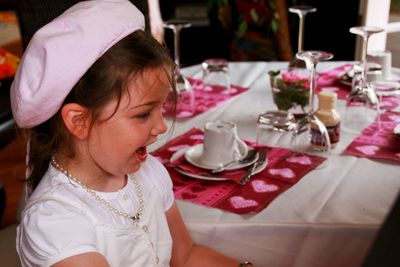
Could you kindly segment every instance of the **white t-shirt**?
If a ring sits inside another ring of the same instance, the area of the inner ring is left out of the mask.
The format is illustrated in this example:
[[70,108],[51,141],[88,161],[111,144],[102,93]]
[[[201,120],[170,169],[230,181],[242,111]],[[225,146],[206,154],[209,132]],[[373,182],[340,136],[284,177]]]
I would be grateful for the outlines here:
[[[142,190],[144,202],[144,211],[138,226],[132,220],[117,215],[104,207],[87,192],[51,165],[30,198],[23,212],[21,222],[17,232],[17,249],[23,266],[49,266],[61,260],[71,256],[89,252],[97,252],[102,254],[107,260],[111,266],[147,266],[169,266],[172,246],[172,241],[166,219],[165,212],[172,206],[174,199],[171,180],[168,173],[162,164],[156,159],[149,155],[147,159],[142,165],[139,171],[134,174]],[[131,179],[127,179],[127,186],[116,192],[95,192],[119,210],[136,215],[139,204],[135,186]]]

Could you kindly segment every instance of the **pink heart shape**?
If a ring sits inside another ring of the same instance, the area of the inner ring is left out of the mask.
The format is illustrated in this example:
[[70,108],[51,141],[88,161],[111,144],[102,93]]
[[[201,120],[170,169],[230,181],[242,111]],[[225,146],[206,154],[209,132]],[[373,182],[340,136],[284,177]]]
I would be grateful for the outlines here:
[[273,184],[269,184],[261,180],[253,180],[251,183],[252,186],[255,192],[260,193],[271,192],[276,191],[280,188],[278,186]]
[[379,149],[379,147],[372,145],[367,145],[365,146],[359,146],[355,148],[357,150],[363,153],[364,154],[368,155],[372,155],[376,154],[376,153]]
[[174,146],[169,147],[168,150],[172,152],[175,152],[188,147],[190,145],[185,144],[184,145],[180,145]]
[[237,209],[240,208],[244,208],[257,206],[258,204],[258,202],[250,199],[244,199],[243,197],[239,196],[235,196],[230,198],[230,201],[233,207]]
[[204,139],[204,135],[200,134],[193,134],[195,135],[191,135],[189,138],[189,139],[194,140],[203,140]]
[[185,110],[181,111],[178,113],[177,113],[176,117],[179,118],[188,118],[193,116],[194,114],[193,112],[189,111],[183,111]]
[[291,169],[287,168],[283,168],[281,169],[270,169],[269,172],[270,174],[275,175],[279,175],[285,178],[291,178],[295,177],[295,175],[294,173]]
[[302,165],[311,165],[312,162],[310,158],[306,156],[294,156],[287,158],[287,161],[291,163],[296,163]]

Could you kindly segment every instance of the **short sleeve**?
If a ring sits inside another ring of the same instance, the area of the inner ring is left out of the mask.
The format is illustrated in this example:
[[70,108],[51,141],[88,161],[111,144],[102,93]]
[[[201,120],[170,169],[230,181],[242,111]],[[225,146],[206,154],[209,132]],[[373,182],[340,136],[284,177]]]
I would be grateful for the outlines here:
[[22,220],[17,233],[17,250],[20,256],[23,266],[49,266],[59,261],[71,256],[89,252],[96,252],[96,237],[93,225],[90,222],[78,208],[67,204],[62,201],[52,200],[41,201],[31,206],[24,212]]
[[163,201],[163,208],[164,212],[168,211],[172,205],[174,201],[173,184],[170,176],[168,172],[161,162],[154,157],[149,154],[145,164],[141,166],[140,174],[147,176],[145,181],[152,181],[152,185],[148,185],[150,186],[149,190],[152,190],[152,188],[156,188],[159,192]]

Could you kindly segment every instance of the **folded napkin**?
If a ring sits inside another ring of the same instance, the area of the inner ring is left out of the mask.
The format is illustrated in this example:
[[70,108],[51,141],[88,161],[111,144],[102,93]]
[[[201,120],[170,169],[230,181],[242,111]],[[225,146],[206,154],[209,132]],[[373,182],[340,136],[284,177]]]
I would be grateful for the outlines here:
[[397,112],[388,111],[380,115],[380,124],[376,121],[363,130],[361,134],[345,149],[344,153],[360,157],[380,159],[386,159],[400,162],[400,139],[395,135],[393,131],[396,126],[400,124],[400,113]]
[[[222,93],[225,89],[225,87],[217,85],[207,86],[207,90],[203,90],[203,85],[201,80],[193,78],[187,78],[193,87],[195,102],[195,111],[190,110],[187,106],[177,111],[176,116],[178,118],[190,118],[198,115],[208,110],[221,104],[227,100],[247,90],[247,88],[242,87],[235,85],[231,85],[230,94]],[[167,101],[164,111],[164,115],[171,117],[174,115],[170,108],[166,108],[172,104]]]
[[[261,211],[271,203],[275,197],[295,184],[309,172],[314,169],[326,159],[316,156],[297,154],[290,150],[276,147],[269,147],[268,158],[268,166],[258,174],[255,174],[247,184],[241,185],[237,183],[240,179],[245,170],[225,171],[219,175],[230,179],[226,181],[214,181],[197,179],[186,176],[176,171],[175,167],[181,168],[188,172],[197,173],[207,173],[209,170],[203,170],[189,164],[182,156],[173,162],[170,161],[171,156],[178,151],[203,142],[203,132],[199,129],[194,128],[189,131],[177,137],[155,151],[152,154],[162,162],[166,167],[172,178],[175,197],[187,201],[201,205],[217,208],[236,213],[241,214]],[[253,142],[246,142],[250,145],[255,146]]]

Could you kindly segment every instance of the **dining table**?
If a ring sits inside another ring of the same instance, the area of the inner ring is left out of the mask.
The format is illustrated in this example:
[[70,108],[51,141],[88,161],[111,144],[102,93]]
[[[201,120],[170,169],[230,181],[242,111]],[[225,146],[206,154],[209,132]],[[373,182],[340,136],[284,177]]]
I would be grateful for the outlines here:
[[[399,192],[400,186],[400,167],[399,162],[382,159],[374,159],[343,153],[347,147],[360,133],[341,127],[340,140],[329,156],[328,164],[322,168],[317,168],[309,172],[295,184],[277,196],[267,207],[256,213],[239,214],[216,208],[196,204],[180,199],[176,200],[178,207],[195,243],[202,244],[217,250],[231,257],[252,262],[257,267],[273,266],[278,267],[326,267],[330,266],[353,267],[361,265],[367,253]],[[150,151],[155,151],[176,137],[194,128],[203,129],[206,122],[219,120],[234,122],[237,126],[238,135],[243,139],[255,142],[258,136],[260,142],[267,142],[269,146],[290,148],[290,135],[283,133],[281,138],[268,139],[267,133],[258,130],[257,123],[259,115],[269,110],[275,110],[268,72],[288,67],[288,62],[229,62],[230,79],[232,84],[247,88],[243,92],[208,110],[191,118],[181,119],[166,119],[171,129],[150,147]],[[201,79],[202,69],[201,64],[182,68],[185,77]],[[337,61],[328,61],[317,64],[317,72],[322,72],[353,62]],[[338,98],[336,108],[340,115],[344,116],[346,101]],[[393,67],[392,72],[394,76],[400,77],[400,70]]]

